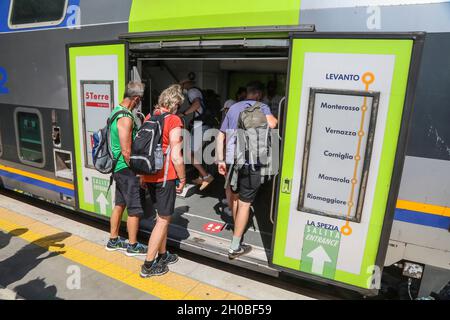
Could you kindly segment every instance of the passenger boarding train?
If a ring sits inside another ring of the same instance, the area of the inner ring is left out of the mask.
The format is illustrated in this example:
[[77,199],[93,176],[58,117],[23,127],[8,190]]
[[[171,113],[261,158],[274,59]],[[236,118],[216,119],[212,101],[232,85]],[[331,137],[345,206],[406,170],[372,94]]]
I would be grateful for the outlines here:
[[[298,258],[288,257],[288,249],[275,253],[285,220],[288,227],[292,220],[283,219],[282,192],[298,197],[295,177],[284,179],[287,168],[264,185],[253,207],[254,214],[244,240],[255,248],[250,255],[231,262],[226,253],[232,234],[232,219],[223,212],[223,182],[218,175],[213,185],[201,192],[193,188],[177,200],[175,218],[170,230],[171,243],[185,250],[275,276],[286,273],[293,276],[350,288],[365,294],[383,293],[383,286],[388,285],[388,270],[398,270],[399,283],[406,282],[407,277],[412,278],[413,297],[423,297],[442,289],[450,280],[450,1],[414,0],[391,1],[385,0],[344,1],[322,0],[258,0],[221,2],[197,0],[186,1],[132,0],[0,0],[0,181],[1,187],[49,201],[73,210],[75,214],[108,218],[114,196],[105,192],[105,181],[109,179],[93,170],[90,151],[92,132],[101,128],[112,107],[120,102],[127,80],[141,80],[147,85],[141,112],[149,113],[160,92],[169,85],[184,80],[190,73],[198,87],[215,93],[222,105],[250,80],[273,81],[277,84],[277,95],[288,98],[280,102],[277,116],[280,120],[282,145],[285,153],[289,151],[287,142],[295,111],[295,58],[305,41],[295,45],[297,39],[330,39],[347,41],[362,39],[380,41],[388,39],[414,41],[408,88],[404,102],[413,113],[401,123],[404,136],[399,141],[397,156],[390,182],[392,194],[399,194],[380,214],[384,216],[383,227],[371,234],[372,223],[364,233],[365,241],[376,244],[377,266],[385,270],[381,275],[381,289],[370,290],[357,275],[366,272],[360,263],[354,272],[345,260],[350,259],[343,248],[344,235],[340,234],[341,248],[332,276],[306,270],[301,265],[302,247],[298,248]],[[319,221],[322,226],[343,226],[342,221],[311,215],[307,222]],[[89,108],[87,90],[101,95],[105,101],[97,101],[99,108]],[[145,232],[151,232],[153,216],[150,212],[141,225]],[[295,133],[298,141],[305,139],[305,133]],[[356,230],[358,221],[346,221]],[[347,82],[355,79],[326,79]],[[380,109],[384,93],[380,93]]]

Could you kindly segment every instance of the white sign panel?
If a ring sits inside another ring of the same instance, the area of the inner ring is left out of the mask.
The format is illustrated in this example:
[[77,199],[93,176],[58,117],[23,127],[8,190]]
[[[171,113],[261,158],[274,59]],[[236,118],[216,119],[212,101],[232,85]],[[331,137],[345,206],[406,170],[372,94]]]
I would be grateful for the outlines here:
[[[371,161],[368,170],[364,201],[359,223],[349,220],[352,230],[352,234],[341,239],[336,269],[360,275],[368,228],[370,221],[376,182],[382,149],[392,81],[395,63],[395,55],[323,53],[310,52],[305,54],[302,89],[302,95],[298,122],[300,127],[297,134],[297,140],[294,171],[291,194],[298,195],[297,201],[291,201],[286,243],[285,255],[294,259],[301,259],[301,249],[303,245],[305,226],[311,223],[325,225],[329,228],[340,230],[347,225],[349,221],[326,215],[321,216],[299,209],[301,182],[303,178],[305,143],[305,133],[307,127],[311,88],[326,88],[330,90],[342,90],[374,92],[380,92],[376,122],[375,126],[376,130],[373,140]],[[336,130],[345,130],[350,131],[358,126],[349,125],[350,121],[342,119],[334,121],[332,116],[323,118],[319,114],[319,126],[332,128]],[[352,104],[356,98],[350,98],[350,101],[341,101],[343,98],[324,95],[318,98],[323,100],[329,99],[330,104]],[[348,201],[348,185],[343,190],[342,196],[336,193],[338,188],[333,188],[336,198],[341,197]],[[329,151],[343,154],[352,152],[345,149],[340,150],[340,145],[332,148],[330,143]],[[369,73],[373,74],[375,80],[369,85],[363,81],[363,76]],[[336,175],[336,170],[323,172],[330,176]],[[333,135],[327,134],[327,139],[333,139]],[[339,137],[338,143],[342,144],[343,137]],[[317,200],[314,205],[308,204],[314,208],[318,205]],[[342,169],[343,176],[349,174]],[[314,182],[309,190],[313,191]],[[327,146],[322,141],[322,148]],[[332,160],[324,156],[323,159]],[[317,171],[321,165],[317,165]],[[361,123],[360,118],[357,123]]]
[[106,125],[106,121],[110,114],[113,108],[113,81],[81,81],[82,107],[84,122],[85,157],[86,160],[85,165],[88,167],[93,167],[92,149],[94,143],[93,134],[98,131]]
[[371,144],[368,145],[369,136],[373,137],[373,123],[376,116],[376,107],[378,103],[378,95],[366,92],[359,92],[336,90],[311,89],[304,157],[301,193],[299,204],[299,210],[359,222],[363,197],[363,192],[367,179],[363,179],[363,171],[367,172],[371,150]]

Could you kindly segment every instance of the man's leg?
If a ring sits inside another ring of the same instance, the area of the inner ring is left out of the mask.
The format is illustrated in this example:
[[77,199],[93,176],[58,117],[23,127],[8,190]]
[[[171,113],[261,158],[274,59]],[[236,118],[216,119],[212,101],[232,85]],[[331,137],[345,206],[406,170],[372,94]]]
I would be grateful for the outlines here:
[[167,238],[168,227],[170,223],[170,216],[159,216],[158,214],[156,225],[152,231],[151,236],[149,240],[147,257],[146,258],[146,262],[153,262],[156,258],[157,254],[161,248],[165,248],[166,244],[165,243],[163,247],[163,241],[166,242]]
[[232,191],[230,186],[228,185],[225,191],[228,204],[229,207],[232,212],[233,220],[234,221],[236,221],[236,217],[238,208],[239,194]]
[[232,239],[231,249],[233,250],[237,250],[239,249],[241,240],[245,230],[248,223],[249,216],[251,203],[239,200],[237,213],[234,225],[233,240]]
[[129,242],[130,245],[133,245],[137,243],[137,236],[139,228],[139,224],[140,218],[137,216],[128,216],[127,221],[127,227]]
[[120,225],[125,207],[125,205],[116,205],[113,210],[110,219],[110,239],[114,239],[118,238],[119,234]]

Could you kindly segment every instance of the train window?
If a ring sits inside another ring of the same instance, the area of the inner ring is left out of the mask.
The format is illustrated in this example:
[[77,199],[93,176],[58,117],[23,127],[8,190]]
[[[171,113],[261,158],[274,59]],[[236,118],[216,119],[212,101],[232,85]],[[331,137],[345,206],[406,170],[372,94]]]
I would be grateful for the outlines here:
[[42,123],[40,114],[37,111],[28,109],[18,109],[15,114],[16,124],[16,129],[17,145],[19,158],[23,163],[39,167],[43,167],[45,163],[44,151],[43,136]]
[[68,0],[11,0],[9,23],[10,28],[20,28],[42,26],[47,26],[60,24],[63,21],[66,14]]

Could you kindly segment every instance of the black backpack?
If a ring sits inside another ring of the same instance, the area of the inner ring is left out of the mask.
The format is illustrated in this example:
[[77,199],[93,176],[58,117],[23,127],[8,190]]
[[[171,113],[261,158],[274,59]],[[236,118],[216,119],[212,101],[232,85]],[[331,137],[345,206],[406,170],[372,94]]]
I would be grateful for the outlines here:
[[117,163],[121,153],[115,159],[112,151],[111,140],[110,128],[112,123],[116,120],[119,115],[131,115],[128,111],[124,110],[120,110],[108,118],[106,126],[97,132],[93,136],[94,142],[92,150],[93,162],[95,169],[101,173],[105,174],[109,174],[114,172]]
[[[166,113],[156,116],[152,116],[149,120],[144,122],[137,133],[132,145],[130,161],[130,167],[136,174],[145,175],[152,175],[157,173],[164,168],[164,156],[162,148],[162,141],[164,126],[164,119],[171,114]],[[166,162],[170,161],[170,145],[166,152]],[[168,164],[167,162],[164,181],[166,181],[168,170]]]
[[[199,115],[196,111],[194,120],[202,121],[206,125],[213,128],[221,125],[219,120],[221,115],[220,109],[221,111],[221,103],[219,99],[217,94],[212,90],[208,89],[209,90],[203,90],[197,87],[193,87],[198,90],[202,93],[201,106],[202,104],[203,113]],[[190,100],[189,103],[193,103]]]

